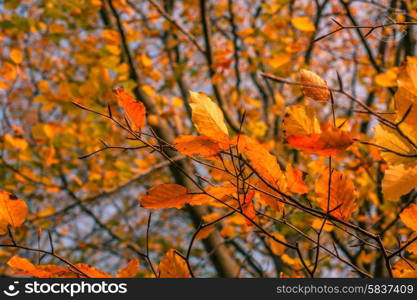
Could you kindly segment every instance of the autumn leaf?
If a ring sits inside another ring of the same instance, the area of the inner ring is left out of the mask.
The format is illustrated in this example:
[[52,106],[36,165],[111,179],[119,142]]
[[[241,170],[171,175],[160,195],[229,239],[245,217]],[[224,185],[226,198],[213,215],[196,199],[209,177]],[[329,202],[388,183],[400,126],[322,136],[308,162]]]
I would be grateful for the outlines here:
[[126,266],[118,271],[117,276],[117,277],[122,278],[133,278],[139,271],[139,262],[137,258],[132,258]]
[[[253,202],[253,198],[255,194],[255,190],[251,190],[244,194],[240,194],[239,196],[239,200],[241,204],[243,214],[246,215],[249,219],[254,220],[254,219],[256,215]],[[245,217],[245,221],[247,225],[251,225],[252,223],[246,218]]]
[[196,240],[200,240],[208,238],[215,230],[216,229],[215,225],[209,225],[211,226],[206,226],[204,227],[200,230],[199,231],[196,236]]
[[295,17],[291,19],[291,23],[292,23],[294,27],[301,31],[310,32],[315,31],[315,26],[312,22],[309,17],[304,17],[300,16],[302,17]]
[[130,120],[133,121],[136,130],[140,130],[145,126],[146,120],[146,109],[142,102],[137,101],[134,97],[121,88],[116,88],[114,91],[116,97],[121,104]]
[[177,150],[183,154],[188,156],[199,155],[206,157],[210,157],[217,154],[222,150],[218,143],[209,138],[205,136],[179,135],[174,141],[174,145]]
[[39,268],[31,263],[28,259],[19,257],[20,256],[13,256],[7,263],[9,266],[15,269],[19,270],[20,274],[39,278],[49,278],[53,276],[51,272],[48,272]]
[[286,175],[287,182],[287,186],[290,191],[294,193],[300,194],[304,194],[309,192],[309,188],[308,187],[305,183],[302,177],[302,171],[298,169],[293,168],[292,164],[287,164],[285,175]]
[[[272,209],[274,211],[278,211],[276,212],[282,211],[284,205],[282,201],[284,197],[280,194],[275,191],[260,180],[259,180],[256,186],[259,190],[258,195],[259,193],[259,199]],[[285,192],[285,189],[278,187],[282,192]]]
[[390,69],[385,72],[386,73],[381,73],[376,76],[375,77],[375,83],[383,87],[392,87],[397,85],[397,73],[395,69]]
[[346,221],[350,219],[352,214],[357,209],[355,188],[353,182],[344,174],[338,171],[334,170],[331,173],[331,178],[330,199],[329,196],[329,169],[317,179],[315,186],[315,190],[317,194],[317,201],[322,210],[326,212],[329,211],[331,215]]
[[206,94],[200,93],[190,91],[190,105],[192,109],[192,120],[197,130],[200,134],[205,136],[213,140],[218,142],[227,144],[229,133],[226,125],[224,121],[223,113],[216,103],[211,100]]
[[319,87],[307,86],[302,86],[303,93],[308,97],[314,100],[322,102],[327,102],[330,98],[330,92],[328,88],[327,89],[327,84],[320,76],[313,72],[305,69],[302,69],[300,72],[301,82],[304,84],[308,84],[312,85],[323,86],[323,88]]
[[408,260],[403,259],[399,259],[392,267],[392,271],[395,278],[417,278],[417,263],[408,261]]
[[255,140],[245,135],[241,135],[235,138],[236,144],[240,152],[244,153],[254,169],[268,182],[271,184],[277,184],[281,180],[285,180],[285,177],[281,170],[280,166],[278,164],[276,157],[269,153],[269,152],[265,147]]
[[414,61],[409,58],[407,63],[405,65],[401,66],[398,72],[398,78],[397,82],[398,88],[395,94],[394,98],[397,109],[397,121],[403,120],[404,123],[416,127],[417,125],[417,83],[416,79],[417,73],[417,61]]
[[114,277],[109,274],[98,269],[87,264],[82,264],[82,263],[80,264],[76,264],[75,266],[81,271],[85,274],[92,278],[111,278]]
[[403,223],[412,230],[417,232],[417,204],[413,204],[415,203],[411,204],[405,209],[403,211],[400,215],[400,218]]
[[284,126],[284,136],[306,136],[312,134],[317,134],[321,133],[320,124],[316,116],[315,110],[311,107],[301,105],[295,105],[286,107],[285,111],[285,115],[283,120]]
[[320,134],[312,134],[304,136],[287,136],[287,141],[289,145],[297,149],[304,151],[308,153],[322,155],[336,155],[343,151],[347,148],[352,145],[353,139],[350,133],[335,127],[329,124],[324,125]]
[[189,193],[188,189],[182,186],[175,184],[161,184],[154,187],[149,190],[147,195],[141,195],[140,205],[145,208],[153,209],[170,208],[180,208],[192,199],[192,195]]
[[417,167],[415,164],[411,165],[397,164],[399,165],[391,165],[385,170],[384,177],[382,181],[382,191],[385,199],[389,201],[398,201],[401,196],[409,192],[417,186]]
[[375,129],[375,144],[382,147],[392,151],[380,150],[380,154],[385,161],[390,164],[407,164],[416,162],[417,154],[417,150],[413,146],[407,139],[400,135],[400,133],[394,129],[390,128],[383,124],[379,124]]
[[0,191],[0,234],[3,234],[7,232],[7,226],[10,225],[14,227],[18,227],[22,225],[26,218],[28,214],[28,208],[24,200],[18,199],[13,195],[5,191]]
[[224,207],[225,205],[221,202],[228,202],[228,199],[225,199],[225,197],[236,193],[236,187],[229,185],[223,186],[209,186],[204,189],[205,193],[199,193],[193,194],[191,199],[189,202],[190,205],[198,205],[209,204],[215,206]]
[[170,249],[166,254],[161,261],[159,265],[159,278],[187,278],[191,277],[191,276],[186,263],[175,251],[174,249]]
[[20,64],[23,60],[23,55],[21,50],[16,48],[12,48],[10,52],[10,59],[16,64]]

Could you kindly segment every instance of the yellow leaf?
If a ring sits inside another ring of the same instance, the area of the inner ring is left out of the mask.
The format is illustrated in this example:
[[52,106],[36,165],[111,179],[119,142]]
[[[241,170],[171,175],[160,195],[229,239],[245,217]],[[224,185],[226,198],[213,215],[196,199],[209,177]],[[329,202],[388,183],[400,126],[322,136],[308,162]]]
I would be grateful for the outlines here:
[[275,55],[269,59],[267,61],[268,63],[273,69],[277,69],[282,66],[290,62],[291,60],[291,55],[285,53],[281,53]]
[[356,207],[356,197],[355,188],[352,181],[344,174],[338,171],[333,171],[331,177],[330,200],[329,197],[329,170],[326,170],[323,175],[320,176],[316,182],[315,187],[316,190],[318,203],[322,210],[326,212],[329,210],[331,215],[346,221],[349,220]]
[[22,225],[26,218],[28,214],[28,208],[24,200],[18,199],[13,195],[5,191],[0,191],[0,234],[3,234],[7,232],[7,226],[10,225],[14,227],[18,227]]
[[134,258],[130,260],[130,261],[126,266],[118,271],[118,278],[133,278],[139,271],[139,262],[137,258]]
[[29,145],[28,145],[27,141],[22,138],[18,137],[14,137],[9,134],[6,134],[4,137],[5,141],[9,144],[14,148],[19,149],[17,150],[23,151],[27,149]]
[[223,113],[216,103],[213,102],[209,97],[202,93],[192,92],[191,90],[190,95],[190,105],[192,109],[192,120],[198,132],[202,135],[204,135],[216,141],[223,142],[228,139],[228,130],[226,125],[224,119]]
[[295,28],[299,29],[297,30],[308,32],[315,31],[315,26],[309,17],[295,17],[291,19],[291,22]]
[[411,111],[409,112],[407,117],[404,121],[404,123],[409,124],[414,127],[417,127],[417,79],[416,81],[417,73],[417,61],[414,61],[409,58],[407,64],[401,67],[400,67],[398,75],[398,82],[397,80],[398,87],[397,91],[394,97],[395,103],[397,107],[397,121],[402,120],[404,116],[411,106]]
[[330,92],[327,88],[327,84],[320,76],[315,73],[305,69],[302,69],[300,72],[301,82],[304,84],[308,84],[320,86],[324,86],[324,88],[307,86],[302,86],[303,94],[304,92],[305,96],[309,97],[314,100],[324,102],[328,101],[330,98]]
[[16,64],[20,64],[23,60],[23,55],[21,50],[16,48],[12,48],[10,52],[10,59]]
[[376,144],[383,147],[396,152],[396,153],[380,150],[380,154],[387,163],[391,164],[412,163],[416,162],[416,157],[406,157],[397,154],[412,155],[417,155],[417,150],[413,148],[411,144],[395,130],[384,125],[380,124],[376,127],[375,132]]
[[151,209],[170,208],[180,208],[192,199],[192,195],[189,193],[188,189],[182,186],[175,184],[161,184],[152,188],[148,191],[148,195],[142,195],[140,203],[142,207]]
[[417,204],[413,204],[415,203],[411,204],[400,214],[400,218],[401,220],[406,226],[415,231],[417,231]]
[[392,87],[397,85],[397,74],[394,70],[390,69],[387,72],[378,74],[379,75],[375,76],[375,83],[383,87]]
[[313,220],[312,226],[313,228],[319,231],[322,227],[322,225],[325,232],[329,232],[333,230],[333,224],[330,222],[325,222],[327,223],[323,225],[323,221],[322,219],[317,219],[317,218]]
[[159,265],[159,278],[191,278],[186,262],[177,254],[176,254],[174,249],[170,249],[161,261]]
[[321,133],[320,125],[317,119],[315,111],[312,107],[308,107],[301,105],[294,105],[286,107],[284,121],[283,119],[284,127],[284,132],[285,136],[303,136],[316,133]]
[[417,187],[417,165],[409,165],[399,164],[397,165],[391,165],[386,169],[382,183],[382,191],[385,199],[389,201],[395,201],[399,200],[400,196],[406,194],[416,187]]

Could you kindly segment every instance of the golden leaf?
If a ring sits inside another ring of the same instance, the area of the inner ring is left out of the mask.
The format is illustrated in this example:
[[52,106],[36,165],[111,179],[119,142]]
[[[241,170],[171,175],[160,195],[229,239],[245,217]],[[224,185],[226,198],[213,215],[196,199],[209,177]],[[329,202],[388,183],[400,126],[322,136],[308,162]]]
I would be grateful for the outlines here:
[[137,258],[134,258],[130,260],[130,261],[125,267],[119,270],[117,274],[119,278],[133,278],[139,271],[139,262]]
[[381,155],[386,162],[390,164],[412,163],[416,162],[416,157],[408,157],[399,155],[399,154],[410,155],[417,155],[417,150],[403,137],[395,130],[384,125],[380,124],[375,128],[375,134],[376,144],[383,147],[396,152],[396,153],[380,150]]
[[186,262],[177,254],[176,254],[174,249],[170,249],[161,261],[159,265],[159,278],[191,278]]
[[228,130],[224,120],[223,112],[222,111],[215,102],[212,101],[206,94],[200,93],[190,91],[190,105],[192,109],[192,120],[197,130],[200,134],[208,137],[215,141],[224,142],[228,140]]
[[291,19],[291,23],[292,23],[294,27],[301,31],[310,32],[315,31],[315,29],[316,29],[314,24],[310,19],[309,17],[305,17],[301,16],[299,17],[294,17]]
[[399,200],[400,196],[406,194],[416,187],[417,187],[417,165],[409,165],[399,164],[397,165],[392,165],[387,168],[385,172],[384,177],[382,181],[382,191],[385,199],[389,201],[395,201]]
[[327,83],[321,77],[315,73],[305,69],[302,69],[300,72],[301,82],[304,84],[308,84],[320,86],[323,86],[324,88],[319,87],[303,86],[302,87],[303,92],[305,96],[309,97],[314,100],[324,102],[328,101],[330,98],[330,92],[327,87]]
[[301,105],[286,106],[284,120],[283,119],[284,126],[284,136],[305,136],[310,134],[321,133],[320,125],[315,112],[312,107],[308,107]]
[[0,234],[3,234],[7,232],[7,226],[11,225],[14,227],[18,227],[22,225],[26,218],[28,214],[28,208],[24,200],[18,199],[13,195],[5,191],[0,191]]
[[405,209],[403,211],[400,215],[400,218],[401,220],[406,226],[415,231],[417,231],[417,204],[413,204],[415,203],[411,204]]

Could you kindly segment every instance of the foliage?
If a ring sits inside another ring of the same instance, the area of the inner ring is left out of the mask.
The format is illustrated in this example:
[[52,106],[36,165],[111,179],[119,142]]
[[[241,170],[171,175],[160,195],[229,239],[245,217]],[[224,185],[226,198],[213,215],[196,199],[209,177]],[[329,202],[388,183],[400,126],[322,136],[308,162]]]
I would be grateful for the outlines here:
[[[111,0],[57,1],[12,0],[1,5],[0,38],[2,45],[0,61],[0,274],[10,276],[55,277],[178,277],[416,277],[417,251],[417,68],[416,44],[417,1],[365,1],[327,0],[309,1],[269,0],[265,1]],[[391,17],[383,26],[376,19],[385,13]]]

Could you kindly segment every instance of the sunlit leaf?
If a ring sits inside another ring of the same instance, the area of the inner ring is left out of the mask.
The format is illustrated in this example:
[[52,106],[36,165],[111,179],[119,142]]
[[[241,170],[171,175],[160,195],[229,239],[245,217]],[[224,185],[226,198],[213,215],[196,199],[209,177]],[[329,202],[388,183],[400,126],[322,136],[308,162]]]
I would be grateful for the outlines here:
[[175,184],[161,184],[154,187],[149,190],[147,195],[141,195],[140,205],[145,208],[153,209],[170,208],[180,208],[192,199],[192,195],[189,193],[188,189],[182,186]]

